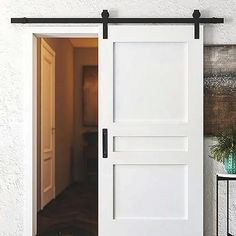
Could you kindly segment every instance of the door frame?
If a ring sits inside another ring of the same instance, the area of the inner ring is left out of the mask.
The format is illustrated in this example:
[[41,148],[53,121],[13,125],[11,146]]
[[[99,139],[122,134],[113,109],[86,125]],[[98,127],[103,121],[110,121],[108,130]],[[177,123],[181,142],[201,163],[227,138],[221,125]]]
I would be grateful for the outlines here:
[[62,24],[61,26],[50,26],[48,25],[44,26],[40,25],[37,27],[27,26],[23,26],[24,34],[23,38],[24,42],[24,49],[23,62],[22,64],[24,72],[23,102],[24,126],[23,130],[24,134],[24,161],[23,165],[24,169],[24,178],[23,182],[24,194],[23,217],[24,225],[24,236],[35,236],[37,232],[37,140],[37,68],[37,38],[42,37],[52,38],[53,37],[64,38],[91,37],[89,38],[98,37],[101,27],[100,25],[96,24],[88,26],[84,25],[72,26],[66,26]]

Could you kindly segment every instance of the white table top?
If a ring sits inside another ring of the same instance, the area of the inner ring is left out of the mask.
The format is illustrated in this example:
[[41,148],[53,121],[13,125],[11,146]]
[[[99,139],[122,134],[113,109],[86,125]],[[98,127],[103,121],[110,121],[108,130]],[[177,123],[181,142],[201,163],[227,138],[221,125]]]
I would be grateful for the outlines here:
[[216,174],[220,177],[232,178],[236,178],[236,174]]
[[236,181],[236,174],[217,174],[217,178],[219,181],[222,180],[227,180],[225,181],[229,180]]

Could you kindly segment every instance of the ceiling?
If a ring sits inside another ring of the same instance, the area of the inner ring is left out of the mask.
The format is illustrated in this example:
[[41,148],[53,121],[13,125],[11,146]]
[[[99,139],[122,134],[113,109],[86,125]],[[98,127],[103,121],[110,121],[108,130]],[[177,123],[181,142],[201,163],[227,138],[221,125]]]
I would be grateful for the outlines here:
[[73,47],[78,48],[97,48],[98,46],[98,39],[96,38],[71,38],[69,39],[73,46]]

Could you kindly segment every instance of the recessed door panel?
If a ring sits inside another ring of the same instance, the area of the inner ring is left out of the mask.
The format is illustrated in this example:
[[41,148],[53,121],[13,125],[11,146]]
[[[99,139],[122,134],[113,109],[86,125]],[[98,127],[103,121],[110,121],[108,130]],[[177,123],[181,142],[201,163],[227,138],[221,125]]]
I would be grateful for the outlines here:
[[188,82],[187,77],[188,49],[186,43],[135,42],[125,43],[114,43],[114,100],[114,122],[174,122],[172,123],[186,122],[187,118],[187,102]]
[[[178,219],[187,219],[188,209],[187,195],[188,189],[187,180],[188,178],[187,165],[148,165],[144,164],[134,165],[120,164],[122,165],[114,165],[114,219],[117,220],[121,219],[132,220],[136,219],[145,220],[151,219],[155,220]],[[172,178],[172,182],[168,180]],[[168,187],[170,191],[166,191]],[[168,175],[168,177],[164,176]]]
[[188,149],[188,138],[186,137],[174,136],[176,137],[166,136],[117,136],[113,138],[113,151],[116,152],[145,152],[166,151],[187,151]]

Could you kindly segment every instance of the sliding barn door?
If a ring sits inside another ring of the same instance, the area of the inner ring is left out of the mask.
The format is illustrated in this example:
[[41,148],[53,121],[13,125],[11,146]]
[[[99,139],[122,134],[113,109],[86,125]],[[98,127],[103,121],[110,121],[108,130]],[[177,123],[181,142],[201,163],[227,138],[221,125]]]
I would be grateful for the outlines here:
[[108,39],[100,39],[99,44],[99,162],[99,236],[203,236],[203,231],[203,39],[203,29],[200,27],[200,39],[194,39],[193,26],[109,26]]

